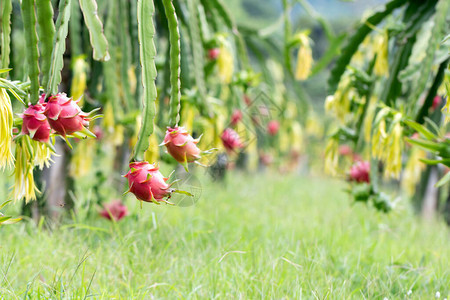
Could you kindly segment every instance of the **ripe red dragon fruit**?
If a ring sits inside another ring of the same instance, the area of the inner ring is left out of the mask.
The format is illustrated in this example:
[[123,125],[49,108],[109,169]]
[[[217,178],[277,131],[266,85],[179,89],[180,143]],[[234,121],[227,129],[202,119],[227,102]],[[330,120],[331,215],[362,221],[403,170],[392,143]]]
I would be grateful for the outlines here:
[[244,94],[243,99],[245,103],[247,106],[251,106],[252,102],[251,98],[248,96],[248,95]]
[[22,133],[30,136],[34,140],[44,143],[48,143],[50,135],[51,129],[48,121],[44,113],[46,103],[44,102],[45,96],[41,97],[38,103],[34,105],[30,105],[24,112],[21,116],[23,118]]
[[235,109],[232,114],[231,117],[231,124],[232,126],[236,126],[242,119],[243,116],[241,111],[237,109]]
[[195,139],[182,127],[176,127],[174,128],[168,127],[166,133],[163,143],[160,145],[165,145],[169,154],[177,161],[180,163],[186,164],[188,162],[192,162],[200,158],[201,150],[196,146],[200,139],[201,138]]
[[230,128],[226,128],[223,132],[221,136],[221,139],[224,146],[228,151],[234,151],[235,149],[243,147],[243,145],[241,141],[239,136],[236,131]]
[[370,175],[369,177],[370,171],[370,163],[367,161],[357,161],[351,168],[349,174],[349,181],[354,181],[360,183],[364,182],[369,183],[370,183]]
[[167,183],[168,178],[166,178],[160,173],[159,169],[155,164],[151,164],[145,161],[140,162],[133,162],[129,164],[130,170],[125,176],[128,180],[129,186],[129,192],[133,193],[140,200],[147,202],[166,202],[164,198],[170,197],[173,191]]
[[70,135],[76,132],[82,132],[90,136],[95,137],[94,135],[87,130],[90,119],[88,118],[89,114],[82,111],[77,102],[67,97],[65,93],[61,93],[50,97],[46,106],[44,113],[47,117],[51,127],[54,131],[62,136]]
[[208,58],[211,60],[216,60],[218,57],[220,53],[220,49],[218,48],[213,48],[208,50]]
[[126,206],[119,200],[116,200],[109,203],[103,205],[103,209],[100,213],[101,216],[109,220],[119,221],[123,218],[128,215],[128,210]]
[[275,135],[278,133],[280,126],[279,122],[276,120],[271,120],[267,125],[267,130],[269,134],[270,135],[274,136]]
[[432,110],[434,110],[438,108],[440,106],[442,102],[442,98],[438,95],[436,95],[433,99],[432,106]]

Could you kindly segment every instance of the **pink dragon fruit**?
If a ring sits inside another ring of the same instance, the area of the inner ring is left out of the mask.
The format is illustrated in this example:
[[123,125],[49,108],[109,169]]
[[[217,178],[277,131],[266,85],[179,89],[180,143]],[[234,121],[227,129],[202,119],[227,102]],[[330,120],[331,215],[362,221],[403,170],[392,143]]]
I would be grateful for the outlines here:
[[273,136],[277,134],[279,130],[280,126],[279,122],[276,120],[271,120],[267,125],[267,130],[269,134],[269,135]]
[[442,97],[441,97],[438,95],[436,95],[433,99],[432,106],[432,110],[435,110],[436,109],[441,105],[442,101]]
[[73,101],[72,98],[68,98],[64,92],[50,97],[44,111],[45,116],[47,116],[50,126],[54,131],[62,136],[70,135],[76,132],[82,132],[88,135],[95,137],[94,135],[87,130],[90,119],[88,118],[89,114],[82,111],[78,105],[77,101]]
[[216,60],[218,57],[220,53],[220,49],[218,48],[212,48],[208,50],[208,58],[211,60]]
[[103,209],[100,213],[101,216],[109,220],[119,221],[123,218],[128,215],[128,210],[126,206],[119,200],[116,200],[109,203],[103,205]]
[[154,164],[150,164],[147,162],[143,161],[141,162],[133,162],[129,164],[130,170],[125,176],[128,180],[129,186],[129,192],[133,193],[140,200],[147,202],[166,202],[164,198],[170,197],[173,191],[167,183],[168,178],[165,178],[160,172],[158,167]]
[[370,183],[370,163],[367,161],[357,161],[351,168],[349,174],[349,181],[354,181],[360,183],[364,182],[369,183]]
[[45,108],[46,104],[44,101],[46,95],[42,95],[38,103],[34,105],[30,105],[24,112],[21,116],[23,118],[22,133],[30,136],[34,140],[44,143],[48,143],[50,135],[51,129],[48,121],[44,113]]
[[201,138],[195,139],[182,127],[176,127],[174,128],[168,127],[166,133],[163,143],[160,145],[165,145],[169,154],[174,158],[177,162],[185,164],[188,162],[192,162],[200,158],[201,150],[196,146],[200,139]]
[[237,109],[235,109],[232,114],[231,117],[231,124],[232,126],[236,126],[242,119],[243,116],[241,111]]
[[240,148],[244,146],[242,144],[239,136],[236,131],[230,128],[226,128],[223,132],[221,136],[222,142],[227,151],[235,151],[236,148]]

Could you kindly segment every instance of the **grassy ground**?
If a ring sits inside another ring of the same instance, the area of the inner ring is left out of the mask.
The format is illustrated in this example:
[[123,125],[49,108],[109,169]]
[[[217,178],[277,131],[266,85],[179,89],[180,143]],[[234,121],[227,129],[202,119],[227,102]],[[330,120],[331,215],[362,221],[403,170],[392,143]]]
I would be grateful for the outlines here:
[[130,197],[127,201],[133,214],[117,224],[93,216],[86,220],[74,220],[72,225],[61,227],[50,232],[27,222],[14,226],[0,228],[0,299],[35,299],[83,299],[87,296],[96,299],[149,299],[153,298],[220,299],[365,299],[433,299],[438,291],[443,299],[450,295],[450,231],[442,224],[425,224],[412,216],[408,209],[400,209],[386,216],[362,205],[351,206],[340,183],[319,178],[289,177],[257,175],[248,178],[240,175],[224,184],[203,182],[203,197],[196,205],[188,208],[146,205],[139,209],[139,204]]

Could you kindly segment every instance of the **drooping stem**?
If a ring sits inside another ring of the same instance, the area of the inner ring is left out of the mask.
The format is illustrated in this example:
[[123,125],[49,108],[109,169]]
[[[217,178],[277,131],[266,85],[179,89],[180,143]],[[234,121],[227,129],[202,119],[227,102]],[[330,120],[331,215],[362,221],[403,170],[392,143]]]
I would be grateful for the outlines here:
[[180,89],[180,75],[181,71],[180,66],[180,35],[178,26],[178,22],[175,10],[173,5],[172,0],[163,0],[166,16],[168,20],[169,33],[170,37],[170,72],[171,92],[170,117],[169,121],[171,126],[178,126],[180,119],[181,96]]
[[59,7],[59,13],[56,25],[56,34],[54,40],[54,44],[49,71],[48,79],[48,83],[46,87],[46,91],[47,95],[54,94],[58,93],[58,86],[61,81],[61,72],[63,68],[64,64],[63,57],[66,47],[66,39],[68,32],[68,28],[70,16],[71,9],[71,0],[61,0]]
[[28,67],[29,72],[28,73],[31,83],[30,90],[30,102],[33,104],[37,103],[39,96],[39,67],[38,63],[39,59],[38,42],[36,27],[36,19],[35,4],[35,0],[23,0],[21,4],[21,9],[24,28],[27,61]]
[[155,28],[153,23],[154,5],[153,0],[139,0],[137,8],[138,33],[140,48],[140,61],[142,72],[143,100],[143,108],[142,123],[135,148],[133,159],[136,160],[141,160],[143,157],[145,152],[149,146],[149,138],[154,129],[154,120],[156,112],[155,103],[157,96],[157,92],[155,80],[157,75],[157,72],[155,64],[156,48],[154,42]]
[[41,53],[41,70],[43,75],[42,80],[42,85],[46,86],[48,82],[49,71],[50,67],[53,48],[53,42],[55,31],[55,26],[53,20],[53,9],[52,5],[51,0],[37,0],[37,17],[38,23],[39,37]]
[[[9,65],[10,57],[10,44],[11,24],[11,19],[12,5],[11,0],[4,0],[0,3],[1,19],[1,59],[1,68],[7,68]],[[5,72],[0,75],[2,77],[6,77],[7,73]]]
[[104,34],[103,33],[103,26],[101,22],[97,12],[98,7],[95,0],[80,0],[80,7],[83,13],[86,25],[89,31],[90,38],[90,42],[92,46],[93,50],[93,59],[101,61],[107,61],[111,58],[108,52],[108,44]]

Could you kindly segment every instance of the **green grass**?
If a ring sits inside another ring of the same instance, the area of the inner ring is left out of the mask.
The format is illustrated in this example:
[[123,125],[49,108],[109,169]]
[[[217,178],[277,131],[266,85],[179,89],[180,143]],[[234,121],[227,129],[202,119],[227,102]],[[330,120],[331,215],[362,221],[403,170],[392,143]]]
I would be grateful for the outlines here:
[[[442,299],[450,295],[450,236],[448,228],[442,223],[427,224],[414,217],[409,209],[401,208],[388,215],[379,214],[373,209],[360,204],[352,206],[342,190],[345,186],[341,183],[325,179],[274,175],[255,175],[248,177],[239,175],[228,179],[227,184],[203,182],[203,197],[195,206],[184,208],[144,204],[142,210],[131,196],[125,201],[131,208],[131,215],[117,224],[98,218],[95,214],[86,220],[74,220],[71,224],[50,231],[26,222],[0,228],[0,299],[28,299],[54,299],[145,299],[174,298],[193,299],[378,299],[433,299],[438,290]],[[405,296],[411,290],[411,296]]]

